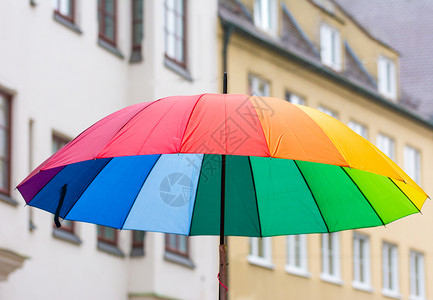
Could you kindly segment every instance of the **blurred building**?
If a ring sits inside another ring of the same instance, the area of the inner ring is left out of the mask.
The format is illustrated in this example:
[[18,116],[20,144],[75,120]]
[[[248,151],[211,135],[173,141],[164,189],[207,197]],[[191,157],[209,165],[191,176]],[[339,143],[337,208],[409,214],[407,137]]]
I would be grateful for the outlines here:
[[[222,54],[219,67],[229,73],[229,93],[244,93],[282,98],[297,104],[304,104],[318,109],[335,117],[369,140],[400,165],[430,195],[433,191],[432,153],[433,147],[432,96],[431,55],[433,48],[431,12],[433,7],[431,1],[269,0],[220,0],[218,9],[220,24],[218,31],[219,48]],[[420,300],[433,298],[432,282],[433,258],[433,237],[430,233],[433,223],[431,202],[427,201],[423,209],[423,215],[410,216],[397,221],[384,228],[372,228],[336,233],[267,238],[229,237],[229,299],[403,299]],[[386,31],[388,26],[395,23],[389,40],[372,30]],[[414,6],[424,11],[418,21]]]
[[178,236],[115,230],[90,224],[64,221],[61,229],[54,228],[52,216],[48,213],[27,207],[15,187],[33,169],[72,138],[101,118],[125,106],[139,102],[154,100],[169,95],[217,92],[217,1],[201,1],[85,0],[26,0],[28,1],[0,1],[0,141],[0,299],[126,299],[215,299],[217,295],[217,240],[210,237],[187,238]]

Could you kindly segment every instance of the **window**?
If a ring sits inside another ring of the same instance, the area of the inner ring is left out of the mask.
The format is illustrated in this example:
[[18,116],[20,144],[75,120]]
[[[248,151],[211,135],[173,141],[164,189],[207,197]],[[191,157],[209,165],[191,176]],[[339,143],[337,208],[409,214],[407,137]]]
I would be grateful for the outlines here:
[[338,115],[337,112],[328,108],[323,106],[319,106],[318,109],[320,111],[329,115],[334,118],[338,119]]
[[360,289],[367,290],[371,290],[371,285],[370,262],[370,245],[368,236],[363,235],[355,232],[353,236],[353,287]]
[[417,150],[410,146],[405,146],[404,151],[404,166],[405,172],[418,184],[422,183],[421,182],[420,161],[420,154]]
[[399,275],[398,264],[398,259],[397,246],[392,244],[387,243],[383,243],[382,265],[383,275],[383,289],[382,291],[385,296],[399,297],[399,283],[398,279]]
[[188,237],[183,235],[169,234],[165,234],[165,251],[173,253],[179,255],[187,257],[189,256],[189,248]]
[[386,135],[382,134],[379,134],[377,137],[377,147],[386,155],[390,158],[390,159],[395,160],[395,145],[394,140],[390,137]]
[[294,104],[305,105],[305,100],[299,96],[295,94],[288,92],[286,92],[285,99],[290,102]]
[[143,0],[132,0],[132,51],[131,62],[141,61],[142,57],[141,56],[141,45],[143,37]]
[[0,92],[0,192],[6,195],[10,196],[10,177],[11,167],[10,165],[11,161],[10,157],[11,149],[11,96],[1,91]]
[[424,265],[424,255],[416,251],[410,251],[410,300],[421,300],[425,299],[425,288]]
[[[69,139],[67,139],[59,135],[54,133],[52,136],[52,152],[53,154],[59,150],[69,142]],[[63,230],[74,234],[75,234],[75,225],[73,221],[67,220],[61,220],[61,227],[55,229]],[[53,226],[55,226],[54,223]]]
[[276,35],[277,33],[278,18],[277,9],[278,11],[276,0],[255,0],[254,9],[254,22],[256,26],[272,34]]
[[307,257],[307,242],[306,235],[291,235],[287,237],[287,260],[286,271],[290,273],[304,276],[308,276]]
[[131,233],[132,235],[131,256],[143,256],[144,254],[144,248],[145,232],[143,231],[132,230]]
[[322,272],[320,276],[323,280],[328,281],[335,283],[341,283],[340,272],[340,256],[339,233],[331,233],[329,234],[327,233],[322,235]]
[[72,23],[74,23],[74,17],[75,1],[73,0],[54,0],[55,6],[55,8],[54,13],[58,15]]
[[268,81],[258,76],[250,74],[248,77],[248,87],[249,91],[248,92],[250,95],[259,96],[265,97],[270,95],[270,86]]
[[115,47],[116,44],[116,33],[117,11],[117,0],[98,0],[98,10],[99,32],[99,38]]
[[397,96],[396,81],[396,70],[395,63],[390,59],[380,55],[378,62],[378,89],[381,94],[395,101]]
[[165,57],[170,60],[174,62],[184,68],[186,68],[186,0],[165,0],[164,4],[165,16],[165,24],[164,28],[165,42]]
[[250,246],[249,257],[248,255],[247,259],[250,263],[258,265],[269,268],[273,268],[272,259],[272,255],[271,238],[249,238]]
[[322,63],[338,71],[342,70],[341,48],[340,33],[334,28],[324,23],[321,25],[320,32],[321,59]]
[[97,232],[98,242],[100,242],[108,244],[115,246],[117,246],[118,233],[116,229],[109,227],[98,225],[97,228]]
[[352,129],[355,132],[361,136],[365,138],[367,138],[367,128],[363,125],[359,123],[354,121],[350,121],[348,124],[348,127]]

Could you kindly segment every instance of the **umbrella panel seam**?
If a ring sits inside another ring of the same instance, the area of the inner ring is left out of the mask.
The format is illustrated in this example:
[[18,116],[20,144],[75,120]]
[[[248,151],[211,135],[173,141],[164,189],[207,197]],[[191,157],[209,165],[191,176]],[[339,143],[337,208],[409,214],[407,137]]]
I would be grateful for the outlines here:
[[321,210],[317,202],[316,198],[313,193],[305,177],[297,163],[296,160],[293,160],[293,161],[297,168],[305,183],[310,192],[318,210],[322,219],[324,224],[326,227],[328,233],[331,233]]

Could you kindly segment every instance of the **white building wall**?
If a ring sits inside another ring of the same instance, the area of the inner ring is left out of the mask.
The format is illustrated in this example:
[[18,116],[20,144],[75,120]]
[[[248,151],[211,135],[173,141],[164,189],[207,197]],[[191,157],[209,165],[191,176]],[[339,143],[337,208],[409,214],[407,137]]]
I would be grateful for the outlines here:
[[[0,89],[12,93],[12,171],[11,184],[13,189],[34,168],[50,155],[53,131],[72,138],[98,120],[112,112],[131,104],[171,95],[217,92],[217,49],[216,38],[217,16],[217,1],[188,0],[188,67],[193,81],[188,80],[164,66],[163,11],[164,0],[145,0],[142,62],[129,64],[131,49],[131,1],[124,0],[118,1],[117,45],[124,58],[120,58],[98,45],[97,0],[76,0],[76,23],[82,32],[78,34],[53,19],[53,0],[36,0],[37,5],[33,7],[29,1],[0,1]],[[24,206],[24,202],[17,190],[12,190],[12,196],[19,204],[15,207],[0,200],[0,247],[28,257],[22,267],[11,273],[6,281],[0,281],[0,299],[117,299],[128,299],[129,294],[140,295],[155,294],[178,299],[216,299],[218,291],[216,276],[217,272],[218,243],[215,237],[194,237],[191,241],[191,259],[196,267],[192,270],[164,259],[164,234],[146,234],[144,257],[130,257],[131,233],[123,230],[119,235],[119,247],[126,256],[123,258],[97,250],[96,225],[77,222],[76,229],[82,244],[76,245],[53,237],[52,214]],[[33,121],[32,133],[33,147],[29,150],[29,120]],[[36,230],[29,231],[29,217],[31,209]]]

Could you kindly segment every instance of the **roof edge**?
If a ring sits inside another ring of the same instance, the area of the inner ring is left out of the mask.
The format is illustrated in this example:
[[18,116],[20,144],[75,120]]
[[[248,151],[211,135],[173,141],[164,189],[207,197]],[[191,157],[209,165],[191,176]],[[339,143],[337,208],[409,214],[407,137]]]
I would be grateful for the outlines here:
[[246,37],[251,39],[276,52],[281,55],[298,63],[306,66],[311,70],[323,75],[325,75],[329,78],[364,96],[369,100],[388,108],[409,118],[433,130],[433,120],[429,120],[399,105],[384,98],[378,94],[371,91],[361,86],[333,71],[321,65],[308,60],[294,53],[289,51],[285,48],[274,43],[263,39],[258,34],[239,25],[226,18],[221,13],[220,9],[218,13],[222,25],[231,27],[235,30],[241,33]]

